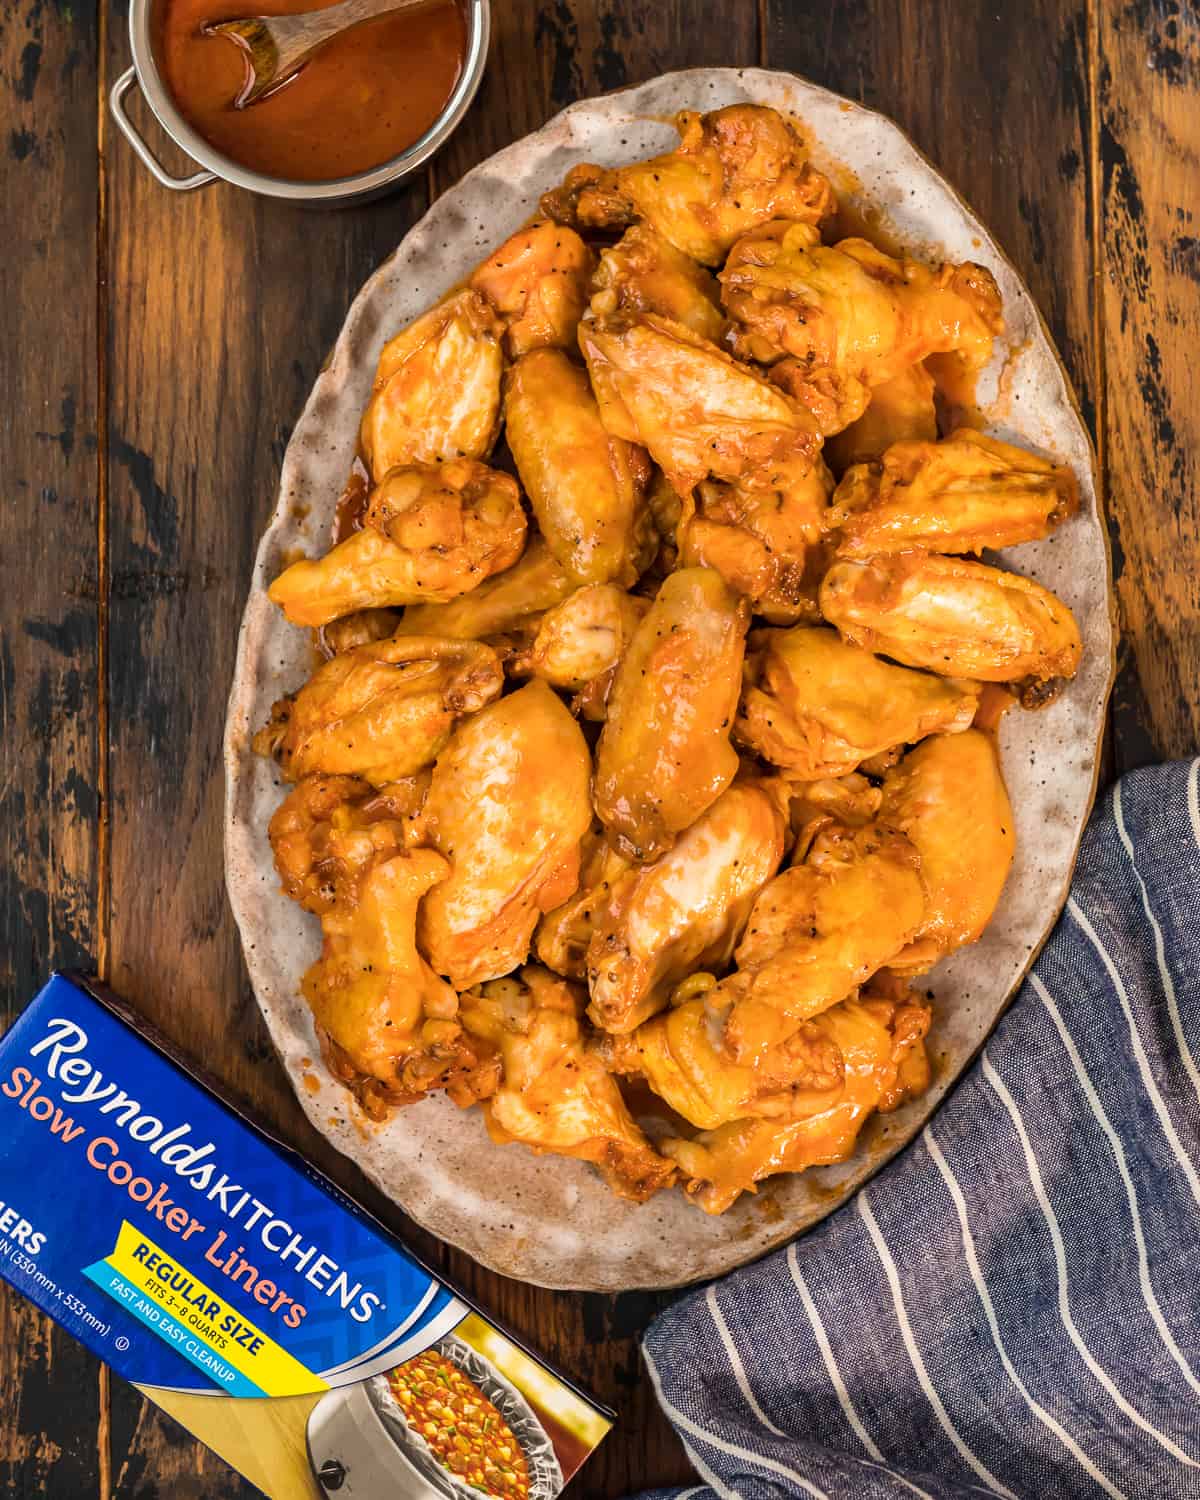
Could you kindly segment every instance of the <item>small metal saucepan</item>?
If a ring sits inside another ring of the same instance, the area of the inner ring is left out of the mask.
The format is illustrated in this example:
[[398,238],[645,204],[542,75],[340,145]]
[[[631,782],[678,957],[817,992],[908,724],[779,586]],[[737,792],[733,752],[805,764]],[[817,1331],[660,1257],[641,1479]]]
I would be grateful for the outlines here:
[[[330,206],[364,200],[384,193],[415,171],[436,152],[456,128],[473,99],[486,67],[490,29],[490,0],[462,0],[468,33],[462,72],[440,116],[423,136],[394,158],[365,172],[329,181],[294,181],[265,175],[236,162],[215,149],[183,117],[165,85],[155,53],[153,21],[157,0],[131,0],[129,25],[133,65],[116,80],[110,95],[110,107],[115,121],[159,184],[176,191],[187,191],[221,179],[264,196]],[[125,96],[137,83],[161,127],[203,170],[181,178],[165,170],[125,111]]]

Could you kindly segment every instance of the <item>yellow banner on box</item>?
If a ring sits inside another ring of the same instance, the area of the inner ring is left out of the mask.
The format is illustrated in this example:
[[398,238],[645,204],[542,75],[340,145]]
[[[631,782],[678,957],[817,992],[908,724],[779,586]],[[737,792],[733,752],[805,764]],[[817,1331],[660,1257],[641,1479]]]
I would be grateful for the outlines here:
[[[105,1262],[125,1282],[147,1297],[190,1337],[202,1345],[269,1397],[291,1396],[328,1390],[328,1384],[257,1327],[234,1306],[131,1224],[123,1220],[114,1251]],[[199,1364],[194,1353],[187,1356]]]

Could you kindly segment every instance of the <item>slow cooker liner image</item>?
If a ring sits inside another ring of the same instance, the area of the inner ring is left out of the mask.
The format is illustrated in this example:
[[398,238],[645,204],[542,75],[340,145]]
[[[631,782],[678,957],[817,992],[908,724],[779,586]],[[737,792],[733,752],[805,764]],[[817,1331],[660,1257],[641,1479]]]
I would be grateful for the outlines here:
[[562,1490],[565,1481],[550,1439],[524,1396],[484,1357],[453,1335],[447,1335],[421,1355],[392,1371],[372,1378],[367,1384],[368,1398],[386,1429],[413,1467],[448,1500],[478,1500],[481,1495],[496,1495],[496,1491],[476,1488],[450,1471],[432,1444],[442,1439],[427,1440],[409,1420],[392,1386],[397,1375],[429,1355],[438,1356],[457,1368],[500,1414],[527,1469],[527,1489],[518,1485],[507,1492],[531,1500],[550,1500]]

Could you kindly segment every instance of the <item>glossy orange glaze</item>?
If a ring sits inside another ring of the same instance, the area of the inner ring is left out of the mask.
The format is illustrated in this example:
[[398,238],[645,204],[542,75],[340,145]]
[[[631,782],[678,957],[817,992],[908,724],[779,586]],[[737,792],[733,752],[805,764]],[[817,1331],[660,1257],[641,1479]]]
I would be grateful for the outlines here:
[[429,5],[366,22],[329,42],[290,80],[273,93],[241,110],[233,104],[245,81],[247,63],[237,45],[228,39],[202,36],[200,28],[212,22],[260,14],[285,14],[321,8],[333,0],[202,0],[162,0],[156,18],[155,51],[167,86],[183,116],[214,147],[240,164],[267,175],[297,181],[325,181],[360,173],[388,161],[421,137],[439,116],[460,74],[466,47],[465,19],[458,0],[433,0]]
[[956,352],[928,355],[924,365],[935,380],[935,397],[939,414],[939,428],[944,435],[963,425],[980,431],[986,426],[986,419],[977,399],[978,372],[971,369]]
[[997,735],[1004,714],[1017,705],[1018,699],[1009,687],[1003,684],[986,682],[982,686],[979,703],[973,722],[973,727],[990,734]]
[[369,475],[360,457],[356,455],[344,488],[336,504],[332,541],[335,546],[362,528],[370,490]]

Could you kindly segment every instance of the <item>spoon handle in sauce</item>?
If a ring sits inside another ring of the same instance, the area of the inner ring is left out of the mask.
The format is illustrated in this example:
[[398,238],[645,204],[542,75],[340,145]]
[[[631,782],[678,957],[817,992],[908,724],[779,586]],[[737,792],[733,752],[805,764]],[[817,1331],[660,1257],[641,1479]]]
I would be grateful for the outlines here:
[[300,14],[251,17],[212,24],[203,28],[204,35],[229,37],[244,50],[248,63],[248,75],[244,87],[234,102],[237,109],[251,104],[287,80],[304,65],[315,51],[336,36],[366,21],[387,14],[428,4],[430,0],[342,0],[337,4]]

